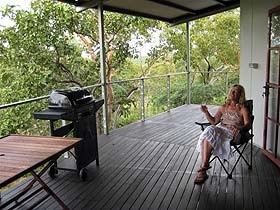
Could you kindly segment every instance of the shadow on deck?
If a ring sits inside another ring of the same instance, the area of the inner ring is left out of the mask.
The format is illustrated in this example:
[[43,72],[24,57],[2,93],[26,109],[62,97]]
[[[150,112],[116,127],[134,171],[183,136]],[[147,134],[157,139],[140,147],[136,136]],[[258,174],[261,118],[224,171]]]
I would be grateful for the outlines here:
[[[218,162],[213,162],[209,178],[204,185],[194,185],[193,181],[199,165],[199,155],[195,150],[196,143],[201,130],[193,121],[203,121],[203,117],[197,105],[189,105],[177,108],[168,113],[163,113],[148,119],[144,122],[137,122],[113,131],[107,136],[99,136],[99,148],[100,166],[96,168],[95,161],[88,166],[88,179],[85,183],[80,180],[75,173],[60,170],[58,175],[54,180],[45,175],[46,182],[70,209],[76,210],[83,209],[88,210],[111,209],[115,210],[124,209],[154,209],[165,210],[186,209],[190,210],[195,209],[220,209],[239,209],[251,210],[256,209],[267,209],[271,210],[279,208],[280,188],[280,170],[262,155],[262,150],[254,146],[253,157],[253,169],[249,171],[243,162],[239,164],[233,175],[233,179],[228,179]],[[35,209],[50,210],[61,209],[51,197]],[[10,195],[15,193],[24,186],[25,180],[15,187],[2,193],[3,200],[7,199]],[[43,193],[18,209],[25,209],[44,194]],[[66,159],[65,162],[73,162]],[[215,106],[210,108],[214,110]]]

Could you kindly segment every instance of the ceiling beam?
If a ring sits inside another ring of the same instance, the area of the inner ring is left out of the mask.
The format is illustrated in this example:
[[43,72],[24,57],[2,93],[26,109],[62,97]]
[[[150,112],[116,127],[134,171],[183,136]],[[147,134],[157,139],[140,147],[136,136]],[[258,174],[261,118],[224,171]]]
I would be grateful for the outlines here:
[[225,2],[221,0],[212,0],[220,4],[221,5],[226,6]]
[[79,7],[91,8],[91,7],[95,6],[100,3],[105,1],[107,0],[56,0],[64,3],[66,3]]
[[[155,15],[152,15],[144,13],[131,10],[114,7],[113,7],[103,4],[103,9],[107,11],[120,13],[123,14],[131,15],[139,17],[149,18],[150,19],[159,20],[165,22],[171,23],[172,21],[171,19],[167,18],[160,17]],[[83,2],[85,2],[86,1],[80,0],[81,1],[69,0],[58,0],[58,1],[76,6],[78,12],[84,11],[86,9],[90,8],[97,9],[97,5],[93,5],[87,8],[85,8]],[[103,2],[106,2],[106,0],[103,0]],[[91,1],[86,2],[88,3]]]
[[187,12],[192,14],[196,14],[196,11],[191,9],[178,4],[173,3],[169,1],[163,0],[149,0],[147,1],[155,2],[155,3],[170,7],[177,9],[179,9]]
[[199,14],[195,15],[184,15],[173,19],[172,23],[171,24],[172,26],[191,21],[201,18],[216,14],[222,12],[240,7],[240,2],[238,1],[236,1],[236,3],[228,5],[229,6],[221,6],[223,5],[213,6],[205,9],[199,10],[196,12]]
[[98,7],[97,6],[101,3],[105,1],[101,0],[91,0],[89,1],[88,1],[80,3],[81,4],[77,6],[77,12],[81,12],[90,8]]
[[172,20],[168,18],[164,18],[159,16],[152,15],[140,12],[133,11],[131,10],[118,8],[116,7],[112,7],[107,5],[103,5],[104,9],[104,10],[112,12],[115,12],[123,14],[131,15],[141,17],[157,20],[159,20],[165,22],[171,23],[172,21]]
[[148,14],[143,12],[139,12],[132,10],[105,5],[107,0],[58,0],[58,1],[74,5],[77,7],[77,11],[82,11],[89,8],[93,8],[97,9],[97,4],[104,1],[103,8],[104,10],[114,12],[130,15],[158,20],[170,23],[172,25],[176,25],[194,20],[212,15],[221,12],[236,8],[240,6],[240,0],[212,0],[219,4],[204,9],[198,10],[194,10],[184,6],[174,3],[169,0],[146,0],[152,2],[175,9],[178,9],[186,12],[185,14],[171,19],[163,17],[156,15]]
[[65,3],[70,4],[76,6],[78,5],[78,2],[73,0],[56,0],[63,3]]
[[240,3],[240,0],[212,0],[224,6],[226,6],[237,3]]

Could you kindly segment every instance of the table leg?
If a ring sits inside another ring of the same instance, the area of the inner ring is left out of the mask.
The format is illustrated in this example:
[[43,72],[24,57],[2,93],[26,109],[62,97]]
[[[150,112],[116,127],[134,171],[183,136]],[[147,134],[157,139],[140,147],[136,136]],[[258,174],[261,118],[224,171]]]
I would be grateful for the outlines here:
[[64,210],[70,210],[57,195],[51,190],[39,176],[33,171],[31,173],[38,182],[40,183],[47,193],[51,195],[59,204]]
[[[0,209],[1,209],[9,205],[13,202],[15,201],[16,203],[15,207],[19,205],[27,200],[36,194],[40,192],[43,188],[40,188],[34,192],[29,195],[25,197],[21,200],[19,202],[19,199],[27,193],[32,187],[37,180],[34,178],[33,178],[24,189],[22,189],[20,193],[19,193],[11,199],[8,201],[0,205]],[[51,161],[39,172],[38,176],[42,176],[53,163],[53,161]]]
[[[33,205],[35,206],[42,202],[46,198],[49,196],[52,196],[64,210],[70,210],[56,194],[50,189],[40,177],[45,173],[50,166],[55,162],[57,161],[50,161],[37,175],[36,172],[32,171],[31,172],[32,176],[33,174],[33,178],[27,186],[18,194],[14,197],[8,201],[0,205],[0,209],[1,209],[9,205],[13,202],[15,201],[17,203],[11,208],[13,208],[20,205],[20,204],[25,202],[32,197],[38,193],[43,189],[45,190],[47,194],[40,202],[35,202],[37,203]],[[42,187],[36,190],[29,195],[23,198],[22,200],[18,201],[18,200],[30,190],[36,181],[38,181],[42,186]]]

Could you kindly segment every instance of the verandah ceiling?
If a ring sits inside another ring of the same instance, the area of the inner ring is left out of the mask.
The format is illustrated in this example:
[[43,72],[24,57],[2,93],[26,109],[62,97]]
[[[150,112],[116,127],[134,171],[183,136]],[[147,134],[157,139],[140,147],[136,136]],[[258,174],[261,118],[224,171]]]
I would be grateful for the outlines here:
[[240,6],[240,0],[59,0],[59,1],[75,5],[77,9],[81,11],[88,8],[96,8],[99,3],[103,1],[103,9],[107,11],[115,12],[154,19],[159,20],[173,24],[177,24],[190,21],[196,19],[214,14],[236,8]]

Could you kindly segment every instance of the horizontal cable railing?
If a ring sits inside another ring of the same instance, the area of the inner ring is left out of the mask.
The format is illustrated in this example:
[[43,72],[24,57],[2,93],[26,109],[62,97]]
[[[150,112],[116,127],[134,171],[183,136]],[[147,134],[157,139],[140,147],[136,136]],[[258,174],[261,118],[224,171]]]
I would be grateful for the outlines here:
[[[188,72],[170,73],[168,74],[151,76],[121,80],[107,83],[107,85],[113,85],[126,83],[133,82],[138,82],[138,86],[140,90],[141,110],[141,120],[144,121],[146,116],[145,107],[148,107],[145,103],[145,99],[146,95],[145,93],[149,88],[145,89],[145,82],[146,80],[167,78],[166,79],[166,84],[164,88],[161,88],[161,92],[165,87],[166,89],[166,94],[167,98],[166,105],[167,109],[164,111],[170,111],[171,107],[171,85],[171,77],[176,77],[181,75],[194,74],[203,74],[203,73],[207,74],[210,72],[204,71],[192,71]],[[46,96],[42,96],[21,101],[11,103],[2,105],[0,105],[0,110],[4,110],[5,109],[35,102],[41,101],[48,98],[50,96],[48,95],[44,95]],[[225,82],[225,86],[224,91],[225,89],[225,94],[227,93],[229,84],[229,76],[227,75],[234,74],[239,74],[239,72],[237,71],[218,71],[214,72],[211,72],[217,74],[222,74],[226,75]],[[103,85],[101,84],[96,84],[92,85],[83,87],[85,89],[99,88]],[[191,86],[190,82],[189,84],[186,77],[185,79],[186,83],[186,91],[188,90],[187,86]],[[186,104],[192,100],[190,99],[189,99],[185,101]],[[186,97],[190,97],[190,93],[186,93]]]
[[1,105],[0,106],[0,110],[3,109],[10,108],[8,107],[13,107],[21,105],[26,104],[33,102],[39,101],[45,99],[49,98],[49,95],[45,95],[47,96],[43,96],[30,99],[22,101],[20,101],[12,103]]

